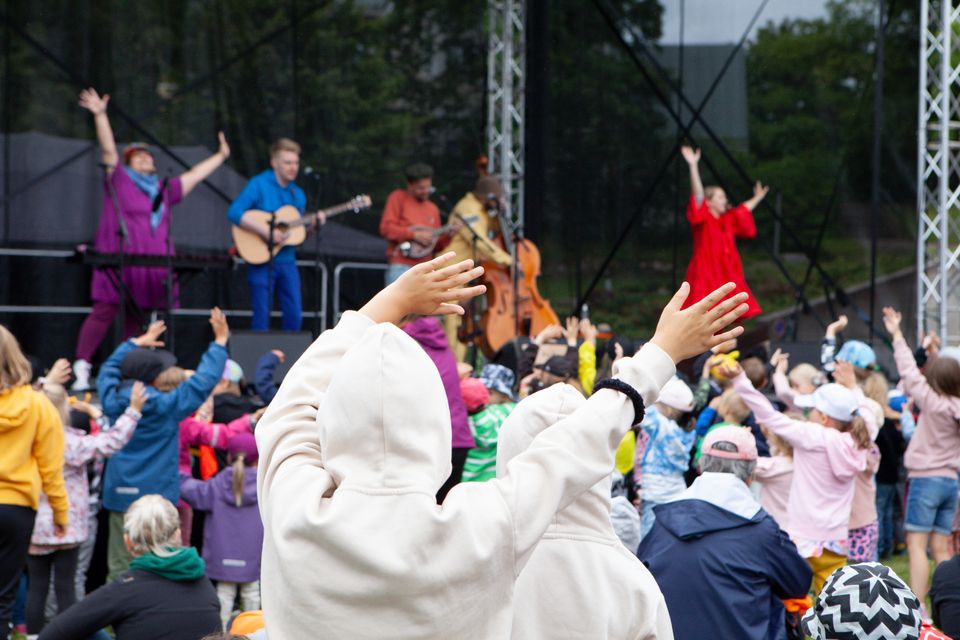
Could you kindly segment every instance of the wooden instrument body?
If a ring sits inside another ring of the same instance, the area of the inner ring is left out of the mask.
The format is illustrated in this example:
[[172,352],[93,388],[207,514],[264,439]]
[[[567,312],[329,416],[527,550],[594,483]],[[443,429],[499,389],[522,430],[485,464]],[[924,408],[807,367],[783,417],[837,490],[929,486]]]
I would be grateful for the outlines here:
[[486,298],[486,309],[481,320],[480,346],[486,356],[491,357],[508,342],[518,335],[534,336],[550,324],[559,324],[559,319],[547,300],[542,297],[538,290],[536,280],[540,274],[541,258],[539,250],[532,241],[524,239],[517,243],[517,266],[519,270],[517,281],[517,296],[514,300],[513,275],[511,269],[489,261],[481,262],[485,269],[483,280],[487,287]]
[[[287,232],[288,236],[283,242],[275,244],[273,248],[273,257],[285,246],[299,246],[306,240],[306,230],[303,219],[295,206],[285,205],[275,212],[275,228]],[[234,241],[240,254],[248,264],[265,264],[271,259],[270,251],[266,242],[257,234],[233,224],[232,231]],[[249,210],[243,215],[266,225],[270,223],[271,212],[256,210]]]

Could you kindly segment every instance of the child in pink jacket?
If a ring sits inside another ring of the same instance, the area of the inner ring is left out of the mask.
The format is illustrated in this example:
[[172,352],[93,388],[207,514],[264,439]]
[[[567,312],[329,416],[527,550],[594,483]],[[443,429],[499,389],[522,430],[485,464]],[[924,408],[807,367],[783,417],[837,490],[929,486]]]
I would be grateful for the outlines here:
[[859,404],[853,392],[838,384],[823,385],[811,396],[797,396],[794,401],[799,408],[811,408],[808,420],[795,420],[777,411],[765,397],[755,389],[738,365],[728,365],[723,372],[733,380],[733,387],[754,414],[758,422],[787,441],[794,449],[794,471],[788,506],[788,531],[800,554],[808,560],[814,573],[814,586],[817,593],[832,572],[845,564],[848,552],[848,527],[853,499],[856,474],[866,469],[866,450],[870,444],[866,424],[859,414]]

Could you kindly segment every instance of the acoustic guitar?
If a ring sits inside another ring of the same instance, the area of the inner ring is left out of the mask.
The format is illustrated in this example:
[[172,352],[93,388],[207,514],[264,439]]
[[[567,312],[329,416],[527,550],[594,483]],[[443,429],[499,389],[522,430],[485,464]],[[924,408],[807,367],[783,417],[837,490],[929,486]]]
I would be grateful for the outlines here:
[[[285,246],[300,246],[306,239],[306,225],[312,224],[319,214],[323,213],[327,219],[346,212],[358,213],[372,206],[372,199],[367,195],[357,195],[349,201],[302,216],[294,206],[288,205],[282,207],[273,213],[259,210],[248,210],[244,215],[267,226],[273,217],[274,227],[286,233],[286,238],[282,241],[274,244],[272,252],[274,256]],[[245,262],[257,265],[266,263],[272,258],[267,242],[255,232],[233,225],[232,234],[238,252]]]
[[436,246],[440,238],[456,228],[455,223],[449,223],[438,228],[434,228],[421,225],[414,225],[410,227],[412,231],[416,232],[421,231],[429,231],[432,237],[428,243],[422,244],[416,241],[406,241],[398,245],[398,250],[403,257],[419,260],[423,258],[432,256]]

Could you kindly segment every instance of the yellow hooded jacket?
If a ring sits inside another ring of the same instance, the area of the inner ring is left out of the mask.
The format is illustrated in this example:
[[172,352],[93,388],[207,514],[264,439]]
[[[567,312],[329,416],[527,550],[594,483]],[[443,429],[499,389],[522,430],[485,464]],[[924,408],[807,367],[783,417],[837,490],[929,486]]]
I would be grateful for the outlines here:
[[54,514],[54,523],[66,526],[68,520],[68,501],[63,478],[64,450],[64,436],[59,415],[52,403],[41,393],[34,390],[28,385],[23,385],[0,392],[0,504],[27,506],[37,510],[41,487],[46,494]]

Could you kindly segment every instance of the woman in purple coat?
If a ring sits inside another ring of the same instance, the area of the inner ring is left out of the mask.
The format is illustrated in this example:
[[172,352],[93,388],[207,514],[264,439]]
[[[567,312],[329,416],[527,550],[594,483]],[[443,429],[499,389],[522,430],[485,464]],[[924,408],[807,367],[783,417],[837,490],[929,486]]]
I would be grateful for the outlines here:
[[258,452],[253,434],[244,431],[231,437],[227,445],[228,455],[233,467],[224,469],[208,481],[200,481],[181,472],[181,498],[195,509],[208,512],[204,525],[203,558],[206,564],[206,575],[217,582],[217,592],[221,607],[221,618],[225,628],[233,611],[238,589],[244,611],[260,609],[260,561],[264,534],[258,506],[256,485]]
[[403,326],[403,330],[420,344],[437,367],[446,393],[451,415],[452,443],[452,473],[437,493],[437,502],[441,503],[449,490],[460,481],[468,451],[476,445],[471,433],[465,404],[462,397],[456,359],[442,326],[436,317],[427,316],[418,318]]
[[[162,180],[157,176],[154,155],[144,143],[128,144],[123,153],[123,166],[117,167],[120,158],[107,113],[109,95],[100,96],[91,88],[81,91],[79,105],[93,114],[105,175],[102,214],[93,245],[98,252],[119,253],[118,222],[111,191],[115,193],[128,236],[124,248],[124,253],[161,255],[174,254],[173,242],[169,239],[170,225],[170,209],[212,173],[229,157],[230,151],[223,133],[219,133],[219,149],[215,154],[202,161],[181,175]],[[74,390],[84,390],[89,387],[92,359],[119,310],[119,296],[107,270],[95,268],[91,285],[92,311],[83,324],[79,334],[74,365]],[[131,266],[123,269],[122,280],[137,306],[145,310],[167,308],[166,268]],[[124,321],[124,338],[138,334],[137,318],[129,308]],[[171,298],[177,300],[176,288]]]

